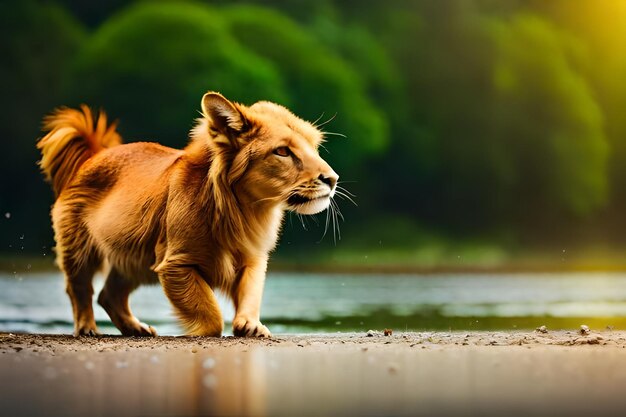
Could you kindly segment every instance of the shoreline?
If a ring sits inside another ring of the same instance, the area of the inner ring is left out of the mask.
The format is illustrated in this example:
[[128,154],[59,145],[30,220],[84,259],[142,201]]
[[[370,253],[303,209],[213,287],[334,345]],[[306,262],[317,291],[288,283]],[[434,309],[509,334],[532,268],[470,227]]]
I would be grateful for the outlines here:
[[400,332],[386,337],[380,331],[369,337],[364,333],[300,335],[278,335],[271,339],[180,337],[135,338],[108,335],[94,338],[53,335],[0,333],[0,373],[2,377],[0,400],[4,411],[14,417],[37,415],[154,416],[423,416],[510,415],[514,416],[573,415],[619,415],[626,405],[622,387],[626,376],[626,331],[605,331],[582,335],[576,331],[544,332]]
[[[314,252],[308,257],[286,253],[271,258],[267,268],[269,272],[336,274],[416,274],[420,275],[514,273],[579,273],[626,272],[626,258],[621,250],[614,250],[607,252],[587,251],[583,249],[577,250],[572,249],[566,253],[542,250],[523,252],[512,252],[503,257],[479,256],[465,257],[462,252],[457,256],[450,256],[439,259],[422,259],[416,254],[402,252],[398,255],[390,257],[388,252],[372,250],[353,251],[348,253]],[[0,252],[0,273],[23,275],[22,274],[58,271],[53,251],[42,257],[41,254]]]
[[250,348],[279,346],[284,347],[299,347],[319,345],[334,346],[338,345],[376,347],[414,347],[449,348],[463,346],[524,346],[528,347],[549,346],[572,346],[593,345],[626,348],[626,331],[616,330],[591,331],[585,334],[580,331],[565,330],[547,331],[457,331],[392,332],[388,337],[383,331],[371,330],[367,332],[292,334],[279,334],[269,338],[246,338],[230,336],[215,337],[185,336],[132,337],[117,335],[101,335],[93,337],[76,337],[64,334],[41,334],[0,332],[0,354],[8,354],[12,348],[17,352],[47,353],[54,354],[70,351],[108,351],[153,349],[158,346],[168,349],[193,349],[199,346],[206,348],[224,348],[243,347]]
[[486,331],[464,330],[454,331],[392,332],[387,336],[383,331],[373,330],[364,332],[293,334],[277,334],[270,338],[246,338],[230,336],[215,337],[185,336],[132,337],[117,335],[101,335],[93,337],[76,337],[65,334],[41,334],[0,332],[0,355],[23,352],[55,355],[73,351],[105,352],[153,350],[160,347],[166,350],[223,349],[238,349],[279,347],[284,348],[324,346],[332,347],[341,346],[376,348],[447,348],[460,349],[468,347],[491,346],[524,346],[528,348],[551,346],[569,347],[589,345],[626,348],[626,330],[578,331],[568,330],[544,331],[536,330]]
[[[360,263],[348,263],[318,262],[309,264],[296,262],[269,261],[268,273],[304,273],[327,274],[398,275],[402,274],[411,275],[427,275],[466,274],[514,274],[571,273],[626,273],[626,262],[594,262],[590,261],[572,262],[511,262],[500,264],[493,264],[476,262],[460,265],[445,264],[429,265],[412,264]],[[12,260],[0,258],[0,273],[19,275],[28,274],[60,272],[53,261],[27,257],[19,257]]]

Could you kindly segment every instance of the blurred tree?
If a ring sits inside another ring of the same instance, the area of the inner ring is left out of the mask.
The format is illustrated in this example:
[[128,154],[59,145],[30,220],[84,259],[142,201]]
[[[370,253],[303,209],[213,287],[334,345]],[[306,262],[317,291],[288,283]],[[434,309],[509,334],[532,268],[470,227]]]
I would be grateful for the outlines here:
[[[506,225],[515,227],[524,234],[544,231],[543,224],[565,224],[593,212],[606,203],[607,182],[606,171],[607,146],[602,121],[602,114],[580,68],[582,64],[576,40],[563,34],[543,19],[524,13],[515,13],[513,17],[492,16],[467,2],[426,3],[412,13],[391,21],[396,23],[385,39],[406,79],[413,119],[417,126],[415,136],[403,137],[396,153],[400,162],[390,162],[388,169],[399,182],[397,189],[388,189],[388,200],[404,202],[404,211],[450,225],[457,231],[472,229],[481,230]],[[410,165],[411,161],[423,161],[430,170],[424,176],[402,175],[402,168]]]
[[205,0],[209,3],[222,6],[243,5],[253,5],[275,10],[285,14],[298,21],[306,24],[310,22],[318,16],[323,15],[335,14],[335,7],[333,0]]
[[[509,21],[493,21],[490,32],[497,46],[497,53],[492,74],[498,106],[495,110],[494,134],[504,141],[510,155],[507,165],[511,175],[509,179],[515,202],[523,209],[551,214],[570,213],[584,217],[605,204],[607,199],[607,164],[608,148],[603,126],[603,114],[588,83],[581,71],[580,41],[561,32],[547,21],[531,14],[519,14]],[[531,196],[531,201],[526,197],[522,200],[519,196]]]
[[77,59],[74,71],[73,97],[75,102],[82,101],[103,107],[123,121],[119,128],[126,140],[152,140],[179,147],[186,143],[188,131],[197,112],[202,94],[209,90],[219,91],[231,99],[248,103],[264,98],[288,105],[289,99],[277,70],[272,63],[242,48],[228,33],[220,13],[197,3],[162,2],[146,3],[134,5],[108,20],[94,34]]
[[605,129],[611,148],[609,159],[610,182],[609,209],[598,220],[595,225],[604,224],[606,233],[616,240],[623,240],[623,227],[626,227],[626,218],[623,214],[626,208],[626,119],[624,115],[626,107],[626,50],[623,45],[626,40],[626,2],[607,0],[578,0],[575,7],[571,7],[571,3],[565,0],[556,0],[548,2],[530,0],[530,6],[536,13],[540,13],[559,25],[565,31],[578,39],[582,45],[581,52],[586,58],[586,64],[582,67],[585,78],[593,89],[593,93],[601,107],[604,118]]
[[40,133],[41,117],[63,102],[63,80],[72,59],[80,47],[85,37],[83,28],[63,9],[53,4],[36,1],[0,2],[0,50],[2,54],[0,65],[0,134],[3,146],[0,158],[0,250],[18,254],[22,250],[40,252],[41,245],[49,245],[51,234],[48,214],[51,198],[49,188],[43,181],[36,164],[39,156],[34,144]]
[[342,165],[350,171],[360,165],[363,155],[383,153],[389,143],[387,119],[367,95],[367,85],[357,71],[298,24],[281,14],[264,8],[248,6],[226,8],[224,12],[228,19],[230,31],[240,42],[258,54],[272,61],[279,70],[290,92],[295,113],[311,121],[316,120],[323,110],[325,119],[337,114],[336,119],[332,123],[333,129],[347,136],[348,140],[337,138],[330,140],[327,146],[331,153],[328,159],[341,161]]
[[402,131],[407,123],[407,98],[403,92],[404,82],[399,70],[379,40],[374,37],[365,27],[356,23],[346,23],[339,18],[324,13],[313,18],[311,28],[318,38],[328,47],[343,58],[362,79],[368,96],[380,111],[384,113],[390,125],[391,137]]

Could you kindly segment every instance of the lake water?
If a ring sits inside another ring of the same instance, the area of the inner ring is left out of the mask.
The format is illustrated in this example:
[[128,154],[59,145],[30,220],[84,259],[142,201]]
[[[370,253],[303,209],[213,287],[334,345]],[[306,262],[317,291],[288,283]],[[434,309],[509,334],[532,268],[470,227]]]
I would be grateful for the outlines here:
[[[626,274],[622,273],[410,275],[375,275],[270,273],[267,280],[261,319],[275,333],[304,333],[362,331],[389,328],[399,331],[442,330],[495,330],[534,329],[542,324],[554,329],[577,329],[582,323],[601,330],[606,326],[626,330]],[[70,303],[65,293],[62,274],[54,272],[19,275],[0,273],[0,331],[55,333],[72,333],[72,320]],[[154,326],[161,335],[178,335],[182,333],[160,286],[138,288],[131,298],[132,309],[141,320]],[[111,324],[105,312],[96,304],[95,313],[99,328],[103,333],[120,334]],[[221,299],[228,335],[234,309],[225,299]],[[102,286],[102,278],[95,278],[96,294]]]

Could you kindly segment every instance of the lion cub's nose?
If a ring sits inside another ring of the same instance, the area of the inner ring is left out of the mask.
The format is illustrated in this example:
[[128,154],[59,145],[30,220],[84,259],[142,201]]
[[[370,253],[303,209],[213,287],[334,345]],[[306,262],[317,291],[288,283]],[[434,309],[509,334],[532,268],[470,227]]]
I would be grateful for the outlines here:
[[338,176],[337,175],[333,175],[325,176],[324,174],[320,174],[318,178],[319,180],[328,185],[331,189],[332,190],[335,186],[338,180]]

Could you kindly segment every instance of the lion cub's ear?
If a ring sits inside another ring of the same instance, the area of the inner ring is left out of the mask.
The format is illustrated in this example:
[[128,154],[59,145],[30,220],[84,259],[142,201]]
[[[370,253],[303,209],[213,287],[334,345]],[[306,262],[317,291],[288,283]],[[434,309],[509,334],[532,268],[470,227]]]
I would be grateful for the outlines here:
[[201,104],[203,113],[209,120],[209,128],[212,132],[216,142],[235,145],[237,144],[236,136],[243,131],[247,123],[243,115],[234,104],[218,93],[214,92],[208,92],[203,96]]

